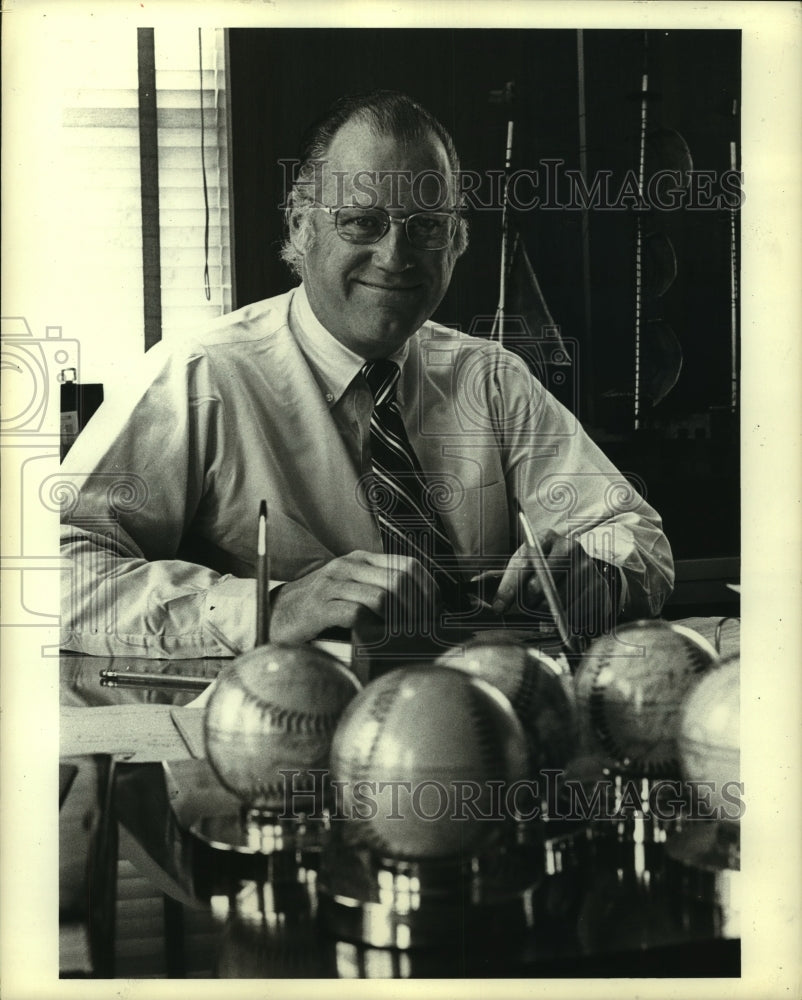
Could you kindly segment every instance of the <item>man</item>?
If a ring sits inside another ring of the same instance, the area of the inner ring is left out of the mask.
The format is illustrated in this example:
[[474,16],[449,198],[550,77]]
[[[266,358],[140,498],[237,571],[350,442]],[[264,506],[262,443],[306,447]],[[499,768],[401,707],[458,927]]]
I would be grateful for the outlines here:
[[64,468],[76,485],[64,517],[62,550],[72,565],[63,617],[63,646],[87,652],[179,657],[233,655],[254,645],[256,516],[261,497],[267,498],[271,570],[271,640],[303,643],[334,627],[351,628],[366,612],[392,622],[423,620],[442,606],[465,613],[476,607],[475,580],[493,581],[488,603],[497,616],[515,607],[542,607],[544,594],[520,546],[516,506],[519,502],[558,572],[577,628],[623,613],[656,616],[673,582],[671,554],[656,513],[632,490],[571,417],[528,373],[523,362],[496,345],[428,322],[448,287],[456,260],[466,245],[465,222],[459,217],[458,158],[444,127],[408,98],[388,91],[340,101],[309,135],[287,213],[289,237],[284,253],[303,280],[299,288],[228,315],[191,345],[148,352],[146,373],[124,404],[106,405],[71,450]]

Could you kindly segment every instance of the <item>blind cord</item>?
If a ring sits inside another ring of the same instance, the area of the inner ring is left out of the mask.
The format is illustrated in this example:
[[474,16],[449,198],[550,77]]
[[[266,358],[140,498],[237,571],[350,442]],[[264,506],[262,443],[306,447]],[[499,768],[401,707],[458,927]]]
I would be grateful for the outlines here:
[[211,301],[211,293],[209,271],[209,241],[210,219],[208,191],[205,155],[205,134],[203,90],[202,30],[199,26],[198,31],[199,74],[200,117],[201,133],[201,158],[205,214],[204,243],[204,289],[206,300]]

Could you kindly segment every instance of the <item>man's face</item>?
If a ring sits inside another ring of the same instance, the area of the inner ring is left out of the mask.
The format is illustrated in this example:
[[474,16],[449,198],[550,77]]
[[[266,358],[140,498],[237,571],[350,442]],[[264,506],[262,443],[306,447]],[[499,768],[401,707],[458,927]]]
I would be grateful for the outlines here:
[[[336,231],[333,216],[313,208],[304,222],[311,227],[311,239],[303,255],[302,274],[309,301],[317,318],[335,338],[366,360],[391,355],[431,316],[448,288],[456,257],[454,249],[420,250],[408,243],[403,225],[391,224],[387,233],[375,244],[361,245],[345,242]],[[451,172],[443,145],[434,136],[410,146],[391,136],[375,136],[363,123],[351,122],[342,127],[333,140],[324,168],[322,185],[313,196],[331,207],[358,204],[384,208],[395,218],[417,211],[453,208],[455,202]]]

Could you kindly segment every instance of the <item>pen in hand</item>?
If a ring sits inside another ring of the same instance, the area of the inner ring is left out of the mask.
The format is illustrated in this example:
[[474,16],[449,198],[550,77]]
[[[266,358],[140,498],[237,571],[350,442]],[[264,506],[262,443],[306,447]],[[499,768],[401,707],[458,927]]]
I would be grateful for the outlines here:
[[543,550],[524,511],[516,499],[515,507],[524,535],[530,558],[530,563],[543,592],[556,625],[563,645],[566,651],[572,653],[582,653],[580,641],[571,632],[567,615],[561,601]]

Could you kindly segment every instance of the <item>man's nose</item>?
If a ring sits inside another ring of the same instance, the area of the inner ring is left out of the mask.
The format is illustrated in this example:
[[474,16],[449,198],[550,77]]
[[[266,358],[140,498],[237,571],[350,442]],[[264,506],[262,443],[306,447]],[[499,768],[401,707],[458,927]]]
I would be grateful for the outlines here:
[[390,217],[390,227],[380,241],[374,245],[374,261],[377,266],[390,270],[406,269],[414,263],[415,250],[407,239],[404,220]]

